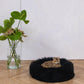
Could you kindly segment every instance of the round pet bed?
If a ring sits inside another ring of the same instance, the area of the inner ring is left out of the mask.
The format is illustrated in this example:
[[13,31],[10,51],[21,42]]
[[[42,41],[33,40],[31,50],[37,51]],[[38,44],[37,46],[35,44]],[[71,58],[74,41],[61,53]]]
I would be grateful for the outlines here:
[[30,64],[30,68],[29,72],[30,70],[30,75],[34,78],[41,81],[48,82],[61,82],[69,80],[73,78],[74,76],[74,70],[73,63],[65,59],[61,58],[60,61],[61,67],[57,68],[45,68],[40,65],[46,61],[48,61],[53,60],[52,56],[51,58],[45,58],[39,59],[35,61]]

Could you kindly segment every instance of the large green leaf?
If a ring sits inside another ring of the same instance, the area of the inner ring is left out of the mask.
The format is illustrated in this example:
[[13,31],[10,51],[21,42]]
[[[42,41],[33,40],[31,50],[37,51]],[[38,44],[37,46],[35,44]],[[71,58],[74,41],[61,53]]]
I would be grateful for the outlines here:
[[4,27],[0,26],[0,33],[3,33],[3,28]]
[[15,19],[20,19],[20,13],[17,11],[13,11],[12,13],[11,11],[11,16]]
[[13,25],[15,21],[13,17],[11,17],[10,20],[11,25]]
[[0,40],[3,40],[1,41],[6,40],[6,38],[3,34],[1,37],[0,35]]
[[9,39],[14,41],[15,40],[19,40],[22,34],[22,33],[18,31],[16,32],[14,33],[16,34],[10,35],[8,37]]
[[11,28],[11,24],[9,20],[7,19],[5,20],[4,21],[4,32],[3,30],[4,34],[7,30]]
[[21,13],[20,18],[21,20],[25,20],[27,15],[26,12],[26,10],[22,10]]

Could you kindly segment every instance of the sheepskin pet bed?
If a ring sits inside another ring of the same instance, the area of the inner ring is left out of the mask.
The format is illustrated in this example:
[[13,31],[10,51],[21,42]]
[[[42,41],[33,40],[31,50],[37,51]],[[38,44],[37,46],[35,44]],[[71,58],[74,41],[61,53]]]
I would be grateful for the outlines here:
[[53,60],[53,58],[41,58],[43,59],[39,59],[35,61],[30,64],[30,68],[29,72],[30,70],[30,75],[34,78],[41,81],[48,82],[61,82],[69,80],[73,78],[74,76],[74,68],[72,62],[71,62],[67,60],[62,58],[60,59],[61,67],[57,68],[45,68],[40,65],[46,61]]

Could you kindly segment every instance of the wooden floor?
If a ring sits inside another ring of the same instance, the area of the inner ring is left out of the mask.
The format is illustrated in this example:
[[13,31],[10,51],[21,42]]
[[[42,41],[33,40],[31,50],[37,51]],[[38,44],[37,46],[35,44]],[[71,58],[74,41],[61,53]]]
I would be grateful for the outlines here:
[[59,83],[47,83],[36,80],[31,77],[29,73],[29,66],[31,62],[32,61],[22,61],[22,64],[20,69],[14,70],[10,70],[6,68],[6,61],[0,61],[0,84],[84,84],[84,60],[72,60],[73,64],[74,62],[75,72],[75,77],[72,79],[68,81]]

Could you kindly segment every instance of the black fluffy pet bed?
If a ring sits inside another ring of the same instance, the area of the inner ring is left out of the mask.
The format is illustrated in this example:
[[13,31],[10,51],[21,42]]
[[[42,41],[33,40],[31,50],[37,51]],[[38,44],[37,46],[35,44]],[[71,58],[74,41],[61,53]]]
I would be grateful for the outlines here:
[[52,58],[42,58],[44,59],[39,59],[35,61],[30,64],[30,75],[34,78],[41,81],[48,82],[61,82],[69,80],[73,78],[74,76],[74,68],[72,62],[71,62],[67,60],[62,58],[61,60],[60,58],[61,67],[57,68],[45,68],[40,65],[46,61],[49,61],[54,59]]

